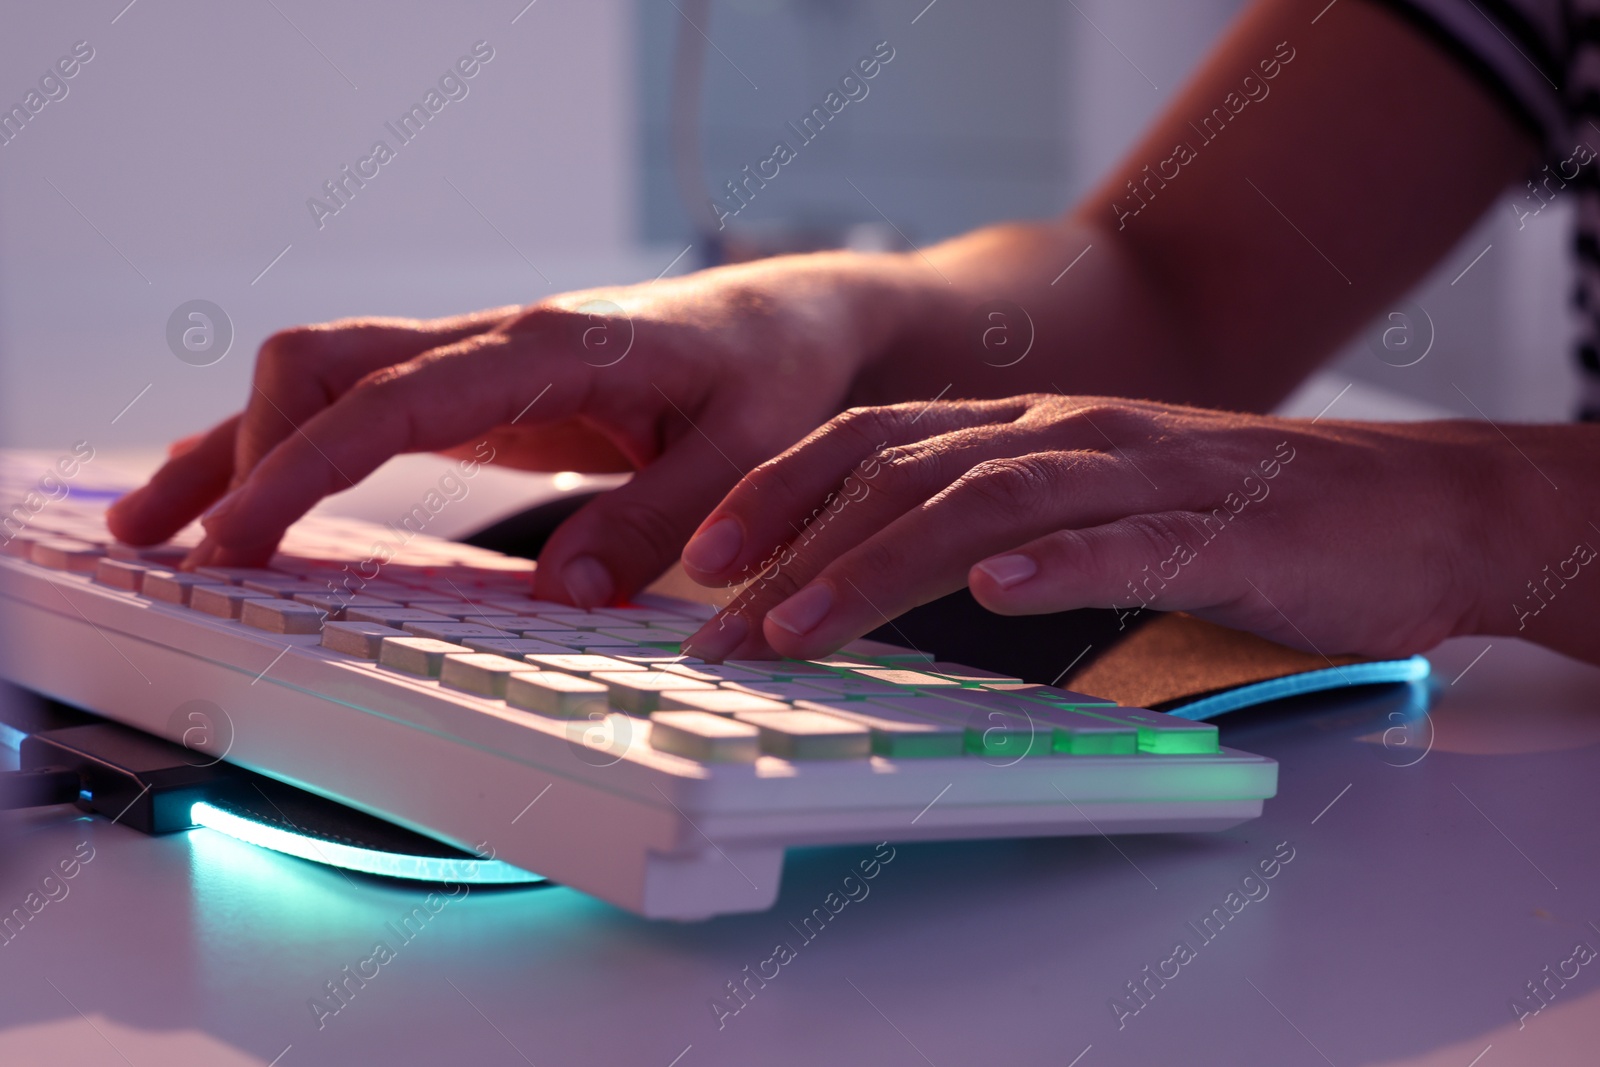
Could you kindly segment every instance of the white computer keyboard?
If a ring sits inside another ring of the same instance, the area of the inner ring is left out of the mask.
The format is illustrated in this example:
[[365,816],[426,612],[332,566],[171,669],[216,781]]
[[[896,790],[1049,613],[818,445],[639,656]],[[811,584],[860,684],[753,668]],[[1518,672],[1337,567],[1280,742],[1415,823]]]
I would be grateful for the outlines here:
[[[0,454],[0,674],[24,687],[229,760],[463,848],[501,859],[646,916],[688,919],[767,908],[775,901],[787,846],[937,839],[1220,830],[1257,816],[1277,788],[1274,761],[1218,746],[1215,727],[939,662],[908,649],[859,641],[829,660],[706,665],[677,656],[677,644],[711,615],[704,605],[642,594],[630,605],[587,612],[530,599],[531,562],[354,519],[307,518],[291,530],[270,570],[173,571],[197,529],[153,550],[111,543],[101,512],[122,489],[89,466],[43,481],[37,460]],[[204,737],[194,736],[194,708],[211,709]]]

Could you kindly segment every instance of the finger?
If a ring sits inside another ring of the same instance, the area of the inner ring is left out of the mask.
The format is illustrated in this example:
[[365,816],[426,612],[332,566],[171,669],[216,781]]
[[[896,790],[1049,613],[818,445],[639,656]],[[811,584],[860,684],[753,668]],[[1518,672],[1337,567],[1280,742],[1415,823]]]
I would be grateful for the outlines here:
[[716,421],[707,419],[705,435],[696,432],[683,435],[658,458],[641,469],[629,482],[596,498],[558,527],[541,553],[535,573],[535,596],[591,608],[626,598],[661,574],[677,557],[691,531],[757,457],[720,431]]
[[1223,606],[1252,591],[1241,577],[1240,565],[1248,555],[1242,534],[1233,528],[1224,507],[1209,513],[1180,511],[1136,514],[1090,528],[1060,530],[979,562],[970,569],[969,587],[980,604],[997,614],[1020,615],[1062,611],[1085,607],[1167,610],[1195,610]]
[[224,491],[231,478],[235,436],[242,416],[236,414],[197,438],[185,439],[196,442],[186,449],[177,452],[155,473],[147,484],[128,493],[111,505],[106,514],[108,527],[114,536],[127,544],[144,545],[163,543],[189,522],[191,518]]
[[189,451],[201,442],[207,436],[204,432],[189,435],[172,442],[168,445],[167,454],[169,460]]
[[296,428],[373,371],[411,360],[423,353],[493,329],[522,310],[513,306],[486,310],[467,315],[431,320],[382,319],[348,320],[281,331],[268,338],[259,352],[252,389],[238,437],[235,464],[238,480],[248,475],[265,455]]
[[734,655],[747,658],[770,654],[760,623],[766,612],[794,595],[830,563],[869,540],[908,513],[924,507],[983,462],[1026,451],[1027,432],[1009,423],[953,431],[902,449],[884,461],[847,478],[845,485],[814,513],[804,527],[791,530],[789,541],[776,553],[761,562],[758,575],[741,592],[720,618],[688,644],[693,655],[714,660]]
[[590,369],[580,361],[553,362],[530,359],[523,343],[499,334],[485,334],[431,352],[369,376],[280,442],[237,487],[207,513],[202,522],[231,565],[251,565],[267,559],[286,527],[326,495],[351,487],[392,456],[405,452],[443,450],[480,438],[487,429],[511,421],[537,396],[543,418],[569,418],[588,393]]
[[[517,469],[544,472],[572,471],[589,474],[629,472],[636,467],[612,439],[600,430],[589,426],[582,416],[557,423],[498,427],[487,432],[483,437],[494,450],[497,464]],[[474,445],[442,450],[441,454],[460,459],[474,459]]]
[[776,550],[788,544],[800,528],[823,507],[830,494],[847,497],[876,476],[879,454],[883,449],[970,427],[1012,421],[1026,409],[1026,399],[1012,398],[996,401],[897,405],[857,409],[839,415],[786,452],[751,471],[704,522],[684,550],[685,571],[702,584],[722,584],[752,573]]

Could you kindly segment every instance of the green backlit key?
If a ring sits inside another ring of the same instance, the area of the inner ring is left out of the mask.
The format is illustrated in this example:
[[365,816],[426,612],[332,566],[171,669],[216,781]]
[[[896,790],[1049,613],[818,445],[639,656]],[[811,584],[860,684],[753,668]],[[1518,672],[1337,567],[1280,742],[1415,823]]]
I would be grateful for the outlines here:
[[896,709],[887,701],[843,701],[832,703],[801,701],[795,705],[797,709],[822,711],[866,727],[872,732],[872,753],[891,758],[948,758],[961,756],[965,747],[965,727]]
[[1054,752],[1077,755],[1117,755],[1132,754],[1139,750],[1137,729],[1134,725],[1112,722],[1078,714],[1070,708],[1025,699],[1006,693],[982,689],[965,689],[947,694],[951,700],[1029,720],[1052,733],[1052,748]]
[[1138,747],[1140,751],[1158,754],[1210,754],[1219,752],[1217,727],[1213,724],[1198,722],[1140,708],[1097,706],[1067,709],[1073,714],[1135,727],[1138,734]]
[[[966,751],[976,755],[1006,759],[1049,754],[1053,750],[1054,732],[1052,725],[1012,713],[1003,707],[986,708],[947,699],[942,696],[875,697],[869,703],[962,729]],[[951,696],[959,695],[964,690],[954,689]]]

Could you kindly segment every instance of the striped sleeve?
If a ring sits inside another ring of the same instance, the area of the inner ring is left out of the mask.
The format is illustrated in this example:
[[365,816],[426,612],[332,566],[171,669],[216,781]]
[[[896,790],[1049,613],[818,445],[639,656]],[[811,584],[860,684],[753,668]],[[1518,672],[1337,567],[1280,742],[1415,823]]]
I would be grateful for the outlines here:
[[1570,46],[1564,0],[1372,0],[1390,10],[1436,42],[1487,89],[1559,159],[1570,149],[1566,76]]

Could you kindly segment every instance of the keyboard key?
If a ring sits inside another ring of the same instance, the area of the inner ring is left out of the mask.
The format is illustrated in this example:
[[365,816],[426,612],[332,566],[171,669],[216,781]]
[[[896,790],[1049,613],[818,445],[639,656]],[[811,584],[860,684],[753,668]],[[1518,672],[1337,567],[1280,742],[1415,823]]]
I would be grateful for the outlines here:
[[629,713],[644,716],[660,707],[661,694],[665,691],[714,691],[715,686],[662,672],[629,670],[616,672],[592,672],[589,679],[608,686],[610,705]]
[[240,622],[246,626],[274,633],[289,635],[294,634],[306,635],[319,633],[326,618],[326,614],[317,608],[290,600],[263,597],[244,600],[241,605]]
[[543,669],[581,676],[588,676],[602,672],[613,673],[623,671],[647,671],[645,667],[601,655],[570,653],[566,654],[536,655],[527,657],[528,661]]
[[1138,750],[1138,733],[1136,727],[1078,715],[1072,709],[1021,698],[1010,693],[981,689],[963,689],[958,691],[942,691],[940,697],[962,704],[1026,719],[1037,724],[1049,724],[1053,735],[1052,747],[1055,752],[1082,755],[1113,755],[1130,754]]
[[[775,681],[803,681],[814,678],[825,679],[835,679],[839,673],[819,664],[804,661],[788,660],[726,660],[723,665],[756,672]],[[861,663],[855,666],[869,666],[869,664]]]
[[456,616],[460,622],[489,626],[514,634],[520,634],[523,630],[539,629],[541,620],[531,617],[525,617],[493,612],[465,612]]
[[708,621],[714,617],[717,609],[711,605],[652,593],[638,593],[633,596],[633,603],[642,607],[658,609],[665,613],[678,615],[701,622]]
[[1071,714],[1137,728],[1139,751],[1158,754],[1206,754],[1219,752],[1217,727],[1213,724],[1198,722],[1140,708],[1095,706],[1070,709]]
[[151,599],[186,606],[190,599],[190,591],[194,586],[204,584],[216,584],[214,580],[193,573],[158,570],[148,570],[144,575],[141,587],[142,595]]
[[189,549],[180,546],[169,544],[165,545],[138,547],[113,542],[107,548],[107,555],[113,559],[129,562],[142,562],[151,566],[170,570],[178,567],[187,557]]
[[143,576],[149,568],[141,564],[107,558],[102,558],[97,562],[94,574],[96,582],[107,586],[137,593],[141,591]]
[[451,622],[455,621],[452,617],[434,612],[422,611],[400,607],[366,607],[348,609],[345,613],[344,621],[373,622],[399,629],[407,622]]
[[1019,697],[1067,706],[1084,707],[1103,706],[1116,707],[1116,701],[1057,688],[1053,686],[1027,683],[984,683],[984,688],[1006,693]]
[[469,637],[462,639],[460,643],[477,652],[498,654],[513,659],[520,659],[532,655],[557,655],[568,654],[569,650],[563,646],[531,639],[503,637]]
[[536,639],[547,641],[575,649],[606,646],[617,647],[635,647],[632,642],[600,634],[596,631],[578,630],[538,630],[526,632]]
[[325,594],[329,592],[329,585],[325,582],[308,581],[290,576],[281,576],[269,579],[250,579],[241,583],[245,588],[268,593],[281,598],[291,598],[299,593],[316,594]]
[[380,598],[363,595],[331,593],[316,594],[301,593],[294,595],[292,599],[325,611],[331,620],[344,620],[349,609],[395,607],[394,603]]
[[609,712],[608,687],[603,683],[561,672],[530,670],[524,664],[524,670],[511,674],[505,684],[505,699],[509,705],[546,715],[569,719],[582,719],[597,715],[602,716]]
[[297,577],[284,572],[263,568],[232,568],[207,566],[196,568],[195,573],[211,578],[220,583],[237,585],[247,580],[266,580],[271,581]]
[[322,645],[331,650],[362,659],[377,661],[380,657],[383,638],[408,636],[405,631],[369,622],[336,621],[325,624],[322,631]]
[[744,712],[779,711],[788,710],[789,704],[727,689],[709,690],[669,690],[661,695],[659,705],[662,710],[689,710],[729,716]]
[[920,668],[930,673],[954,680],[966,685],[974,685],[1023,684],[1021,678],[1000,674],[951,662],[937,661]]
[[858,668],[853,673],[872,680],[896,686],[907,687],[960,687],[960,681],[909,669],[880,668]]
[[596,629],[596,633],[634,644],[668,646],[675,648],[680,647],[684,635],[664,629],[648,627],[631,627],[620,626]]
[[961,756],[965,749],[965,726],[938,721],[896,709],[887,702],[871,701],[854,701],[823,704],[803,701],[796,704],[797,709],[822,711],[869,728],[872,735],[872,750],[874,754],[892,758],[948,758]]
[[469,638],[508,638],[514,635],[492,627],[451,621],[441,622],[419,621],[406,621],[401,624],[400,628],[414,635],[459,643]]
[[849,656],[855,656],[883,663],[933,662],[934,656],[913,649],[878,641],[862,638],[847,643],[840,651]]
[[727,717],[695,711],[658,711],[651,714],[651,744],[653,748],[703,763],[726,762],[753,762],[759,758],[761,731],[756,727]]
[[105,556],[105,550],[97,545],[66,538],[45,538],[34,541],[30,554],[31,562],[50,569],[84,573],[93,573],[99,560]]
[[864,758],[871,754],[872,732],[868,727],[821,711],[787,709],[780,712],[748,712],[734,716],[734,721],[754,726],[760,731],[760,745],[763,753],[794,761],[848,759]]
[[619,646],[599,645],[591,646],[596,654],[600,654],[628,662],[650,666],[682,663],[696,665],[704,662],[694,657],[687,657],[680,653],[671,649],[657,646]]
[[[1043,756],[1053,751],[1055,734],[1052,724],[1011,712],[1003,708],[987,708],[956,702],[941,695],[874,699],[871,703],[964,729],[967,752],[1007,760],[1027,756]],[[966,690],[951,690],[952,698]]]
[[661,666],[655,669],[693,680],[715,684],[721,682],[758,682],[770,680],[770,676],[765,676],[753,671],[724,664],[710,664],[706,663],[688,664],[679,663]]
[[865,677],[839,676],[831,679],[814,678],[792,684],[803,686],[814,691],[801,699],[827,700],[848,699],[865,699],[908,695],[912,692],[902,687]]
[[525,597],[503,596],[486,596],[480,603],[486,608],[503,609],[511,614],[536,616],[551,612],[560,613],[572,613],[577,610],[571,605]]
[[445,657],[455,654],[471,652],[463,646],[444,641],[420,637],[384,637],[381,644],[379,662],[402,672],[425,677],[438,677]]
[[497,655],[481,653],[466,653],[447,656],[442,664],[440,678],[443,685],[485,697],[501,698],[505,696],[507,679],[514,673],[528,673],[529,664]]
[[618,622],[615,618],[597,613],[575,612],[569,608],[566,612],[538,612],[540,617],[573,630],[597,630],[601,628],[614,628]]
[[244,601],[261,599],[277,599],[268,594],[232,585],[196,585],[191,588],[189,606],[194,610],[222,618],[236,620],[240,618]]
[[801,700],[816,700],[845,699],[840,695],[827,693],[813,685],[799,682],[759,681],[755,682],[732,682],[723,684],[722,688],[789,703]]

